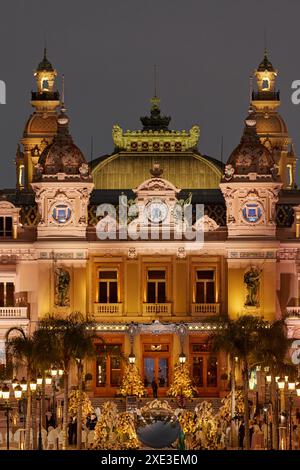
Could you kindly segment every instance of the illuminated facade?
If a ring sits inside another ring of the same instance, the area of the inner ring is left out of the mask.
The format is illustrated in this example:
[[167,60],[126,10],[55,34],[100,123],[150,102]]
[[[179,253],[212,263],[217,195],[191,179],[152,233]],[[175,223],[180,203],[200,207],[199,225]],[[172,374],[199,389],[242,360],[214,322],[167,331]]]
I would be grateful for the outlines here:
[[[201,396],[223,396],[226,386],[227,358],[208,351],[205,339],[214,326],[210,318],[236,317],[244,314],[261,315],[267,320],[286,317],[291,337],[300,338],[300,286],[299,281],[300,191],[295,188],[295,157],[285,123],[278,113],[279,94],[275,89],[276,72],[266,56],[255,72],[258,90],[253,92],[250,111],[240,143],[223,166],[218,160],[201,154],[198,149],[200,131],[197,125],[187,131],[169,130],[170,118],[161,115],[159,98],[152,98],[151,115],[141,118],[143,130],[125,132],[117,125],[113,127],[114,153],[96,159],[88,166],[83,154],[74,143],[69,131],[69,119],[63,104],[58,114],[59,94],[54,90],[55,70],[47,59],[46,52],[36,71],[37,91],[32,93],[32,104],[35,110],[27,122],[16,159],[17,177],[16,189],[3,193],[0,202],[0,342],[4,362],[5,334],[9,327],[19,324],[32,331],[40,318],[51,312],[65,314],[76,310],[94,319],[97,331],[107,342],[96,344],[97,358],[86,363],[85,368],[93,377],[89,392],[94,396],[114,396],[118,390],[123,368],[118,352],[134,353],[150,395],[153,376],[158,381],[160,397],[165,395],[172,377],[173,367],[181,351],[186,354],[192,378]],[[177,215],[185,207],[191,207],[191,234],[202,233],[201,240],[175,235],[181,219]],[[120,207],[126,208],[126,220],[122,222]],[[116,208],[117,220],[108,210]],[[131,226],[132,232],[124,234],[122,230]],[[113,228],[117,236],[108,238]],[[138,235],[148,232],[150,239]]]

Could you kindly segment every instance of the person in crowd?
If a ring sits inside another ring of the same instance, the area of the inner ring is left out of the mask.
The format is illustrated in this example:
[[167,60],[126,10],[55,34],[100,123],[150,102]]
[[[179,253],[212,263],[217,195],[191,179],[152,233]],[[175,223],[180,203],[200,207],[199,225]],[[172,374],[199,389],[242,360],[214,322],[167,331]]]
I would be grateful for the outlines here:
[[155,382],[155,378],[153,378],[152,382],[151,386],[152,385],[153,394],[153,398],[157,398],[158,386],[156,380]]
[[242,420],[239,427],[238,434],[238,448],[242,450],[243,450],[244,446],[245,429],[245,425],[243,420]]

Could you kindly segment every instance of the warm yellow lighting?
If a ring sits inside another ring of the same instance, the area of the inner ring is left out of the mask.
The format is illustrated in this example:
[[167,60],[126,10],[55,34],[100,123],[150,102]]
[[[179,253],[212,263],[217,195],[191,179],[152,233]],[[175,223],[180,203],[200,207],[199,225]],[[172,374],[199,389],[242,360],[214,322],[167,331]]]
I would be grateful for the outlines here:
[[295,390],[296,386],[296,383],[294,382],[288,382],[288,389],[291,390]]
[[37,379],[37,384],[38,386],[42,385],[43,381],[43,378],[41,374],[38,374]]
[[30,381],[30,390],[32,391],[36,391],[37,385],[36,379],[35,381],[34,379]]
[[52,376],[49,374],[47,374],[45,378],[45,384],[47,385],[51,385],[52,381]]
[[7,401],[8,400],[9,400],[10,395],[10,391],[8,386],[6,385],[5,384],[2,388],[2,398]]
[[61,376],[65,373],[64,372],[63,369],[58,369],[58,375]]
[[12,387],[14,390],[16,386],[17,387],[19,383],[18,379],[15,377],[12,381]]
[[288,382],[289,377],[287,375],[284,377],[286,383],[287,382]]
[[22,395],[23,391],[21,386],[19,385],[17,385],[14,389],[14,395],[17,400],[22,398]]
[[279,389],[282,390],[284,389],[285,385],[285,381],[283,377],[280,377],[277,382],[278,386]]
[[25,378],[23,377],[21,381],[20,380],[20,385],[23,391],[26,391],[27,389],[27,382]]
[[271,375],[267,375],[266,378],[267,383],[271,383]]
[[56,377],[57,375],[57,368],[56,367],[52,367],[51,372],[52,377]]

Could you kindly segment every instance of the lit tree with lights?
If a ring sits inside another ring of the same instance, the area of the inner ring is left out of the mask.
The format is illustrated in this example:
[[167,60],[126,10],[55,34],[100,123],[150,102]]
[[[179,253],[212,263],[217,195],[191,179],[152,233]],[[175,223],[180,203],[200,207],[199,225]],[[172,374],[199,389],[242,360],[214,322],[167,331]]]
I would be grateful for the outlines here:
[[182,400],[184,398],[192,398],[197,392],[196,388],[192,385],[192,381],[189,374],[189,368],[188,364],[178,362],[174,368],[174,375],[173,382],[170,387],[168,391],[168,396],[178,397]]
[[120,387],[119,392],[122,396],[133,396],[142,397],[147,393],[144,386],[138,369],[135,364],[128,364],[125,368],[123,376],[122,383]]

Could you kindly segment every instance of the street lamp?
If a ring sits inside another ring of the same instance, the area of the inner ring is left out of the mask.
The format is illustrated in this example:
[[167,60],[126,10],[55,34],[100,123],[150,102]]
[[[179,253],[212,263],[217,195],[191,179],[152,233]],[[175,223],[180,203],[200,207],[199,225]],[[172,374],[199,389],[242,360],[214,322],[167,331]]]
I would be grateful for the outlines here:
[[186,356],[182,350],[179,356],[179,362],[181,365],[185,364],[186,360]]
[[[6,421],[7,435],[6,439],[7,443],[6,447],[8,451],[9,449],[9,443],[10,445],[9,438],[9,431],[10,433],[9,424],[10,424],[9,419],[9,413],[12,409],[9,402],[10,396],[10,390],[7,384],[5,384],[2,388],[0,396],[5,402],[4,404],[4,408],[6,411]],[[22,394],[22,390],[19,384],[14,387],[12,387],[14,391],[14,395],[17,400],[21,398]]]
[[131,352],[128,357],[128,360],[131,365],[134,365],[135,363],[136,358],[134,354],[132,353],[134,352]]

